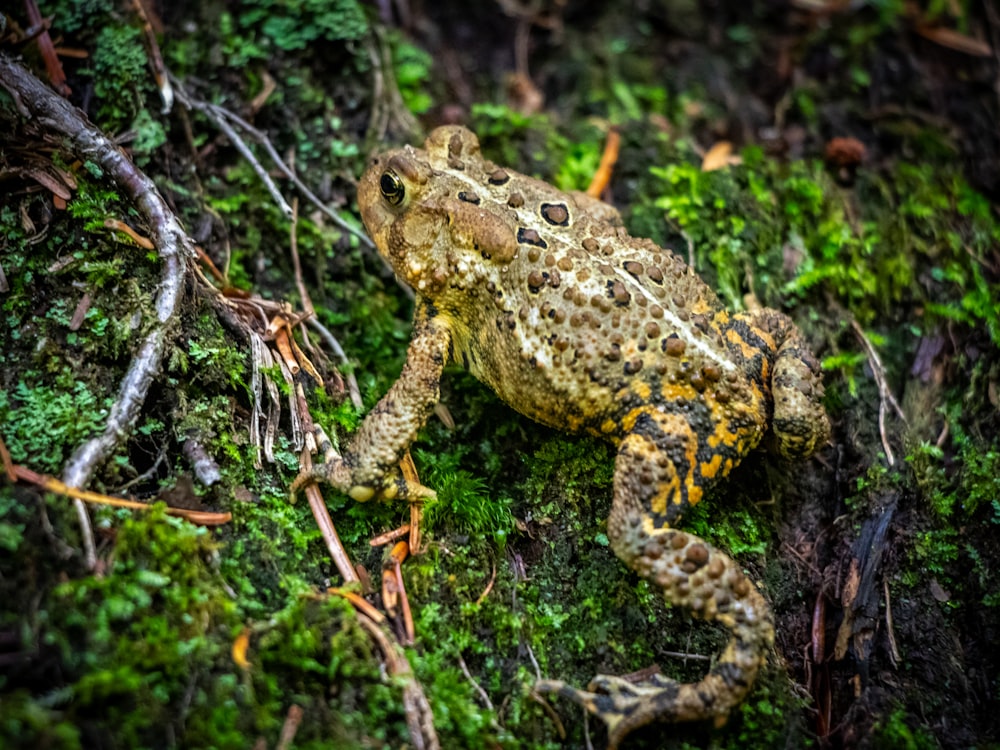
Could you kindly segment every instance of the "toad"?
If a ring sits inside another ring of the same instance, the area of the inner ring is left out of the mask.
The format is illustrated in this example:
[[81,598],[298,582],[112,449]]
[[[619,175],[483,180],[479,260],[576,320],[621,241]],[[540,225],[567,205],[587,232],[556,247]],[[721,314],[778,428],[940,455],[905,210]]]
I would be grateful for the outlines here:
[[358,186],[358,201],[363,220],[380,252],[416,294],[412,339],[401,376],[363,421],[345,452],[299,475],[292,490],[319,479],[358,500],[427,497],[433,492],[402,477],[397,464],[438,402],[441,375],[448,362],[459,363],[522,415],[562,430],[600,436],[617,447],[608,535],[613,551],[627,565],[662,590],[667,602],[727,628],[732,637],[710,671],[698,682],[682,683],[657,675],[639,683],[599,674],[586,691],[549,679],[536,687],[574,700],[607,723],[611,748],[632,730],[653,721],[721,720],[744,699],[774,639],[773,618],[767,603],[736,562],[698,537],[675,527],[685,512],[762,441],[785,459],[805,459],[830,436],[818,363],[790,318],[775,309],[730,313],[706,284],[680,258],[649,240],[630,237],[613,208],[582,193],[568,192],[483,159],[476,135],[459,125],[434,129],[423,148],[406,147],[374,156]]

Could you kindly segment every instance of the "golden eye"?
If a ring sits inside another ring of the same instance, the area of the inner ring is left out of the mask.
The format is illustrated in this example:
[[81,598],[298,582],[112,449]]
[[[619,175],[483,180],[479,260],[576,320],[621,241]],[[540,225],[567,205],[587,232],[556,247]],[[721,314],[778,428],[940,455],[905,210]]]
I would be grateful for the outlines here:
[[380,189],[383,197],[391,206],[398,206],[403,202],[405,195],[405,187],[401,179],[392,170],[388,170],[382,173],[380,180]]

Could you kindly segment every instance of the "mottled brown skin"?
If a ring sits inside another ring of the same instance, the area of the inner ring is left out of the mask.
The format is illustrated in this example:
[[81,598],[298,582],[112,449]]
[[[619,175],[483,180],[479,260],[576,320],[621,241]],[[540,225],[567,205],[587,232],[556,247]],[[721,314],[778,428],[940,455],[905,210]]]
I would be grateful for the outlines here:
[[358,200],[364,222],[380,251],[417,294],[414,330],[402,376],[362,423],[348,450],[298,477],[295,488],[318,478],[360,499],[426,497],[431,491],[403,480],[396,465],[438,401],[440,376],[447,361],[458,361],[520,413],[556,428],[606,437],[618,447],[608,537],[617,556],[664,591],[667,601],[727,627],[733,636],[713,669],[698,683],[681,684],[659,676],[640,684],[598,675],[588,693],[548,679],[537,686],[580,703],[607,723],[612,748],[631,730],[653,721],[721,720],[744,698],[774,638],[770,607],[735,562],[695,536],[671,528],[688,508],[764,439],[784,458],[806,458],[828,439],[818,364],[789,318],[774,310],[729,314],[711,290],[679,258],[648,240],[629,237],[610,206],[483,161],[475,134],[454,125],[433,131],[422,150],[410,147],[375,156],[358,186]]

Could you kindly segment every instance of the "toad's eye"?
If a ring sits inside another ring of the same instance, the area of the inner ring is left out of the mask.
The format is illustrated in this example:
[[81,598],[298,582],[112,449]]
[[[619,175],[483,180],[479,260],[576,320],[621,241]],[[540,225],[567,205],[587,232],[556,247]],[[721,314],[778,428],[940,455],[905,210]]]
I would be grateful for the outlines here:
[[402,202],[405,196],[405,187],[401,179],[392,170],[388,170],[382,173],[380,180],[380,189],[383,197],[391,206],[399,206]]

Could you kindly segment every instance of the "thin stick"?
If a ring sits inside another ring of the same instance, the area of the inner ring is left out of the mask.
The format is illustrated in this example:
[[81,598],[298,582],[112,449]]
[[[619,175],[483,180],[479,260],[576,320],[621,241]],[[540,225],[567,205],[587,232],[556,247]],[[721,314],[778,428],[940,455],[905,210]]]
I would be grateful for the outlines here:
[[293,703],[289,708],[279,738],[276,750],[287,750],[292,747],[296,735],[303,716],[303,711],[301,707]]
[[[374,245],[364,232],[348,223],[323,203],[285,163],[264,133],[234,113],[222,107],[197,100],[188,94],[179,80],[171,74],[170,78],[177,92],[179,100],[188,108],[206,112],[217,125],[220,120],[225,120],[238,126],[264,148],[268,156],[283,175],[292,182],[302,195],[324,213],[342,230],[357,237],[360,242],[370,249],[375,249]],[[291,216],[291,210],[289,206],[285,216]],[[224,131],[235,132],[227,125]]]
[[404,524],[404,525],[379,535],[369,540],[369,546],[374,547],[384,546],[399,539],[407,535],[410,531],[410,524]]
[[[24,467],[15,465],[13,469],[18,479],[28,482],[48,492],[72,498],[77,501],[87,502],[115,507],[120,507],[138,510],[151,510],[153,506],[148,503],[105,495],[70,486],[53,477],[42,475]],[[172,507],[168,506],[167,510],[168,514],[184,518],[199,525],[213,526],[222,525],[232,520],[231,513],[200,511]]]
[[885,452],[888,465],[893,466],[895,462],[894,455],[890,445],[886,431],[885,420],[888,406],[891,406],[901,420],[906,423],[905,416],[889,387],[881,360],[877,352],[857,321],[852,319],[851,324],[852,329],[865,350],[870,365],[878,387],[880,397],[878,423],[881,441]]
[[289,219],[292,215],[292,209],[280,192],[268,173],[245,142],[228,122],[223,108],[189,97],[184,89],[174,77],[170,75],[170,80],[174,82],[178,98],[185,107],[199,111],[211,120],[226,136],[243,157],[250,165],[284,215]]
[[471,674],[461,654],[458,654],[458,663],[463,674],[480,697],[485,706],[490,710],[495,710],[487,692],[478,684]]
[[[321,494],[319,488],[316,484],[310,484],[305,487],[304,491],[317,524],[332,559],[345,582],[359,582],[360,580],[340,539]],[[300,461],[303,469],[308,469],[311,463],[308,451],[303,451]]]
[[[348,362],[346,354],[338,340],[316,317],[308,319],[307,323],[316,330],[331,350],[339,364],[344,364]],[[342,373],[347,383],[349,396],[353,404],[359,411],[363,409],[363,403],[356,377],[351,371]]]

